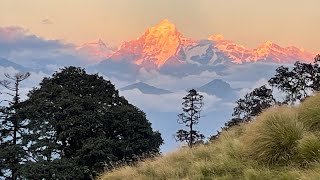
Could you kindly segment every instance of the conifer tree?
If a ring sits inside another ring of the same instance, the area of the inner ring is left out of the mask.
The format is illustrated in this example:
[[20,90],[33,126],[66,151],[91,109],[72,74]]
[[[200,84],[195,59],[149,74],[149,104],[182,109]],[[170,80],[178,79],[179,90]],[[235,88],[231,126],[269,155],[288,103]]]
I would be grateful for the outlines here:
[[190,148],[191,148],[196,144],[203,139],[204,139],[204,135],[200,133],[201,132],[195,130],[194,126],[198,124],[199,123],[200,113],[204,104],[203,101],[203,96],[198,93],[195,89],[191,89],[185,97],[183,97],[184,102],[182,103],[183,107],[183,109],[182,107],[183,113],[179,114],[178,117],[178,123],[181,124],[186,124],[184,125],[188,128],[187,130],[181,129],[177,131],[176,135],[176,139],[177,141],[186,142]]
[[22,144],[22,137],[25,132],[27,121],[21,117],[20,112],[21,108],[20,93],[20,88],[21,82],[28,78],[31,74],[27,72],[28,73],[17,73],[13,75],[5,74],[6,80],[1,80],[0,84],[5,90],[1,93],[8,96],[12,98],[12,100],[2,99],[0,103],[4,103],[8,105],[0,107],[0,178],[10,179],[15,180],[21,176],[19,171],[22,165],[22,162],[26,161],[26,154]]

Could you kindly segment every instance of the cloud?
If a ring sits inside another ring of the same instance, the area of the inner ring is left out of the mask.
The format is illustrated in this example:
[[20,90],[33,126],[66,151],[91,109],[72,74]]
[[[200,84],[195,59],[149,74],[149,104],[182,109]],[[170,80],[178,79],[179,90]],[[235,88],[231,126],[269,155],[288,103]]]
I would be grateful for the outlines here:
[[[251,92],[256,88],[260,87],[263,85],[267,85],[268,88],[268,80],[276,74],[276,69],[281,66],[289,67],[289,68],[293,67],[293,64],[287,64],[269,63],[260,62],[256,63],[251,63],[234,66],[229,67],[224,73],[225,73],[223,77],[225,79],[230,83],[233,88],[240,88],[240,91],[238,91],[239,98],[243,98],[247,93]],[[284,93],[275,88],[273,88],[273,94],[276,99],[281,101],[284,99],[285,95]]]
[[147,70],[144,68],[139,69],[139,74],[138,79],[143,81],[151,85],[162,88],[174,91],[177,90],[186,90],[186,89],[199,87],[213,80],[214,79],[218,79],[222,77],[216,74],[216,72],[204,71],[198,74],[183,76],[185,77],[178,77],[176,76],[159,73],[158,71],[152,70]]
[[[251,89],[257,83],[262,85],[270,78],[274,75],[277,67],[281,66],[282,64],[257,62],[258,63],[250,63],[237,65],[235,64],[226,66],[224,70],[220,72],[217,72],[209,70],[205,70],[196,74],[185,75],[181,77],[162,73],[155,70],[149,70],[142,68],[139,70],[138,79],[148,84],[161,88],[167,89],[172,91],[179,90],[184,90],[190,88],[194,88],[199,87],[215,79],[221,79],[227,82],[234,88],[241,88]],[[290,66],[289,64],[285,66]]]
[[20,27],[0,27],[0,51],[4,52],[5,51],[19,50],[28,49],[34,49],[49,50],[56,49],[54,50],[63,49],[67,47],[70,47],[70,44],[66,44],[59,40],[47,40],[37,36],[29,33],[29,31]]
[[79,55],[75,51],[75,46],[72,44],[66,43],[60,40],[45,39],[30,33],[29,31],[20,27],[0,27],[0,56],[4,58],[8,59],[13,62],[24,66],[30,68],[34,68],[38,69],[45,68],[45,66],[50,64],[67,66],[68,65],[81,65],[85,63],[85,58]]
[[276,68],[280,66],[280,64],[273,63],[269,63],[258,62],[254,63],[247,63],[238,65],[234,65],[228,66],[228,67],[223,73],[223,75],[227,80],[232,81],[248,81],[248,82],[252,81],[256,81],[262,78],[266,78],[270,77],[275,74],[275,72]]
[[[27,98],[27,95],[30,90],[32,90],[33,87],[37,87],[44,77],[49,77],[50,75],[41,71],[39,72],[31,72],[31,76],[25,80],[21,82],[20,86],[20,90],[19,90],[22,101],[23,100]],[[12,67],[4,67],[0,66],[0,80],[5,80],[7,79],[4,74],[6,73],[12,76],[14,76],[14,74],[20,72]],[[0,101],[5,100],[10,100],[13,98],[5,94],[0,94]],[[0,92],[6,92],[10,93],[10,91],[9,91],[2,86],[0,86]],[[3,105],[5,104],[0,104]]]
[[49,19],[44,19],[40,22],[43,24],[47,25],[54,24],[52,23],[54,22]]
[[4,74],[6,73],[10,74],[14,74],[18,72],[17,70],[12,67],[4,67],[0,66],[0,73],[1,71],[0,76],[0,80],[2,80],[6,78]]
[[[136,105],[136,106],[149,111],[164,112],[176,112],[180,111],[181,108],[182,98],[188,93],[184,91],[179,91],[174,93],[157,95],[151,94],[144,94],[138,90],[136,89],[132,89],[134,90],[122,91],[119,93],[124,96],[130,102]],[[215,96],[202,93],[204,96],[204,101],[205,105],[202,109],[207,112],[216,110],[218,106],[221,106],[220,101],[221,103],[221,99]]]
[[239,97],[241,97],[241,98],[245,96],[248,93],[252,91],[256,88],[260,87],[264,85],[267,85],[268,80],[264,79],[266,78],[262,78],[257,81],[255,82],[247,82],[251,84],[242,89],[238,92]]

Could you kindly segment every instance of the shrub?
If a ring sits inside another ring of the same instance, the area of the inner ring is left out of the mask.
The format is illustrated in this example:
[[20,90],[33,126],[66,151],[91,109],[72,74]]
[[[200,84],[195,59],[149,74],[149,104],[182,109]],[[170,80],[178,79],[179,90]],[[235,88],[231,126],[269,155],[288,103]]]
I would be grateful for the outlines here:
[[288,107],[278,107],[270,109],[257,118],[256,121],[249,125],[247,131],[243,137],[244,145],[244,151],[245,155],[255,160],[268,166],[271,165],[288,165],[296,153],[297,149],[298,141],[302,138],[303,134],[303,126],[297,122],[297,115],[293,109]]
[[320,161],[320,137],[310,133],[308,134],[306,134],[300,141],[298,147],[298,161],[304,166],[309,166],[311,163]]
[[318,94],[313,97],[309,97],[299,106],[298,111],[299,117],[299,121],[301,121],[307,129],[314,131],[319,131],[320,129],[320,94]]

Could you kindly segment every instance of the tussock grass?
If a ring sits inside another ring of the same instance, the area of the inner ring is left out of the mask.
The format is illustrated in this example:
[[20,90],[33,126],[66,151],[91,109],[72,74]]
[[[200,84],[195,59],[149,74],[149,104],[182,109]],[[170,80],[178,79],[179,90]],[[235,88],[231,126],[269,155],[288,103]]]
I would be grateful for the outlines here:
[[223,132],[219,138],[207,145],[201,145],[192,149],[184,148],[151,160],[144,161],[135,166],[127,166],[102,174],[100,180],[129,180],[133,179],[142,180],[147,180],[151,179],[158,180],[184,180],[205,180],[209,179],[226,180],[240,179],[247,180],[267,180],[271,179],[294,180],[299,180],[320,179],[320,136],[317,130],[318,126],[318,119],[308,115],[308,110],[317,117],[316,107],[320,107],[314,104],[319,100],[320,106],[320,94],[308,99],[298,107],[280,107],[272,108],[262,113],[255,121],[235,127]]
[[312,163],[316,162],[320,162],[320,138],[319,134],[317,134],[307,133],[301,140],[298,147],[298,158],[300,162],[303,166],[308,166],[312,165]]
[[268,166],[279,165],[287,165],[291,164],[291,160],[295,155],[297,151],[298,142],[303,136],[304,130],[303,126],[298,121],[298,116],[294,109],[289,107],[278,107],[276,108],[272,108],[267,111],[263,113],[254,122],[249,125],[245,134],[242,138],[244,142],[244,153],[252,159],[264,164]]
[[298,107],[299,119],[305,126],[307,128],[312,131],[320,131],[320,94],[318,93],[317,95],[310,97],[308,97],[304,102],[300,103],[302,104]]

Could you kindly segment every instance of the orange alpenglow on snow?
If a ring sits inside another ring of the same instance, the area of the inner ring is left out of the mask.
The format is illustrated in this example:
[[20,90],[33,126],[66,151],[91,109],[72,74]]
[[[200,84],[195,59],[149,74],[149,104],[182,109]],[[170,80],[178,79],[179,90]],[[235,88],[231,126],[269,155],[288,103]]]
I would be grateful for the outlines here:
[[99,43],[87,44],[82,49],[88,51],[91,55],[105,58],[114,61],[124,61],[148,68],[160,68],[164,65],[179,65],[191,61],[191,58],[196,56],[200,57],[205,54],[207,49],[201,49],[201,47],[211,48],[213,52],[221,53],[223,54],[220,58],[227,58],[226,60],[237,64],[241,64],[247,62],[251,62],[264,61],[280,63],[292,63],[297,60],[309,62],[313,61],[315,54],[293,46],[286,47],[282,47],[270,41],[264,43],[256,48],[252,49],[247,48],[232,41],[226,39],[220,34],[210,36],[208,39],[211,44],[208,46],[201,45],[202,41],[184,37],[181,32],[178,31],[175,25],[165,18],[158,24],[153,27],[148,28],[141,36],[134,40],[122,43],[116,51],[110,51],[100,40]]
[[215,47],[232,59],[234,63],[240,64],[246,62],[256,62],[260,60],[267,60],[271,58],[273,62],[282,63],[292,63],[291,60],[296,58],[303,60],[307,62],[312,62],[314,57],[315,57],[316,53],[308,52],[302,48],[298,48],[293,46],[285,47],[284,48],[270,41],[266,41],[261,45],[254,49],[249,49],[242,45],[239,45],[229,40],[225,40],[223,36],[219,34],[211,36],[207,38],[215,43]]
[[224,40],[224,36],[220,34],[216,34],[211,36],[207,39],[215,41],[220,41]]
[[158,66],[156,67],[161,67],[171,56],[175,54],[181,43],[181,39],[183,38],[182,34],[176,29],[176,26],[166,19],[163,19],[159,24],[154,27],[147,29],[143,36],[139,38],[139,41],[143,41],[143,47],[142,54],[143,56],[139,59],[138,59],[134,62],[139,65],[143,62],[143,60],[147,58],[152,57],[154,58],[154,63]]
[[222,52],[226,54],[229,58],[233,59],[233,62],[239,64],[241,64],[242,63],[244,58],[249,57],[251,53],[251,51],[247,49],[242,45],[239,45],[233,42],[234,41],[226,40],[224,39],[223,35],[219,34],[217,34],[209,37],[208,40],[214,41],[215,45],[215,48],[219,49]]
[[[175,25],[168,20],[164,18],[160,23],[153,27],[148,28],[140,37],[135,40],[122,43],[117,51],[110,56],[110,59],[117,61],[118,60],[123,60],[124,55],[128,58],[134,63],[141,66],[159,68],[163,66],[168,60],[176,55],[181,47],[189,45],[195,42],[190,39],[184,37],[177,29]],[[173,60],[171,63],[175,63]]]

